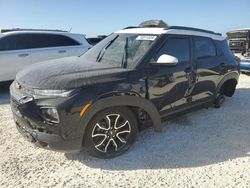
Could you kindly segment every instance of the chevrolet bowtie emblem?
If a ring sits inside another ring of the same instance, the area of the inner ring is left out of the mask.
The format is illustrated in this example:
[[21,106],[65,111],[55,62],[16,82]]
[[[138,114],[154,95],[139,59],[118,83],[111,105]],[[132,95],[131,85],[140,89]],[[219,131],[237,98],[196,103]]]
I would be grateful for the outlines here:
[[17,82],[15,84],[15,88],[17,89],[21,89],[21,85]]

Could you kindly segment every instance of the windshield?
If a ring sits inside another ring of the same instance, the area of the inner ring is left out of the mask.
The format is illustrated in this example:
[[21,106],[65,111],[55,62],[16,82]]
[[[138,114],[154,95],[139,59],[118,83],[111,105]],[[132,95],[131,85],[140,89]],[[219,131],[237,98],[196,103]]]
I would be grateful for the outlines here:
[[139,61],[145,54],[150,48],[157,37],[157,35],[152,35],[130,34],[118,34],[114,33],[109,36],[92,48],[82,55],[81,57],[84,61],[88,61],[111,64],[112,65],[127,68],[134,68]]

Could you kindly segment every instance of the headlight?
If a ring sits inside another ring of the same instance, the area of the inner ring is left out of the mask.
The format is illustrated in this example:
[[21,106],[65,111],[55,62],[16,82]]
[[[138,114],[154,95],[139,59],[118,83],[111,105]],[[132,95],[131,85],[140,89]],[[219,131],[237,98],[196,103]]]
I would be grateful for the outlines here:
[[36,95],[47,96],[62,97],[67,97],[72,94],[74,90],[46,90],[38,89],[34,89],[34,94]]
[[59,116],[56,108],[52,107],[42,107],[40,108],[41,110],[42,116],[44,120],[54,123],[59,123]]

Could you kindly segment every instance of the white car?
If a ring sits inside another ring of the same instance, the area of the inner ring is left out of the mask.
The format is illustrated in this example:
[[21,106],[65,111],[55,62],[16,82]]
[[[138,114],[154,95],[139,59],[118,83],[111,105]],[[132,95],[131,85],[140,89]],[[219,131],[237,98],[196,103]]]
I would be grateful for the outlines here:
[[29,65],[34,63],[52,59],[56,59],[71,56],[79,56],[92,47],[86,40],[84,35],[80,34],[75,34],[67,32],[55,30],[24,30],[18,29],[16,30],[5,30],[0,32],[0,82],[14,80],[16,73],[20,70]]

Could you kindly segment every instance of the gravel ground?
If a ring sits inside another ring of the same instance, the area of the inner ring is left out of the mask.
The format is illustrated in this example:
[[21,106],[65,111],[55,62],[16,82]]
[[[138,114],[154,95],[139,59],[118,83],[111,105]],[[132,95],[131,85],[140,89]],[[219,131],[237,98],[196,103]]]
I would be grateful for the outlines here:
[[12,117],[8,100],[9,96],[7,88],[0,88],[0,187],[103,187],[187,187],[250,187],[250,112],[249,108],[250,104],[250,77],[241,75],[236,94],[231,98],[227,98],[224,105],[219,109],[209,108],[190,113],[165,123],[164,128],[162,133],[155,133],[152,128],[147,129],[139,133],[137,141],[131,149],[126,153],[118,158],[106,160],[97,159],[89,156],[84,152],[73,154],[69,154],[59,153],[37,148],[23,139],[16,129]]

